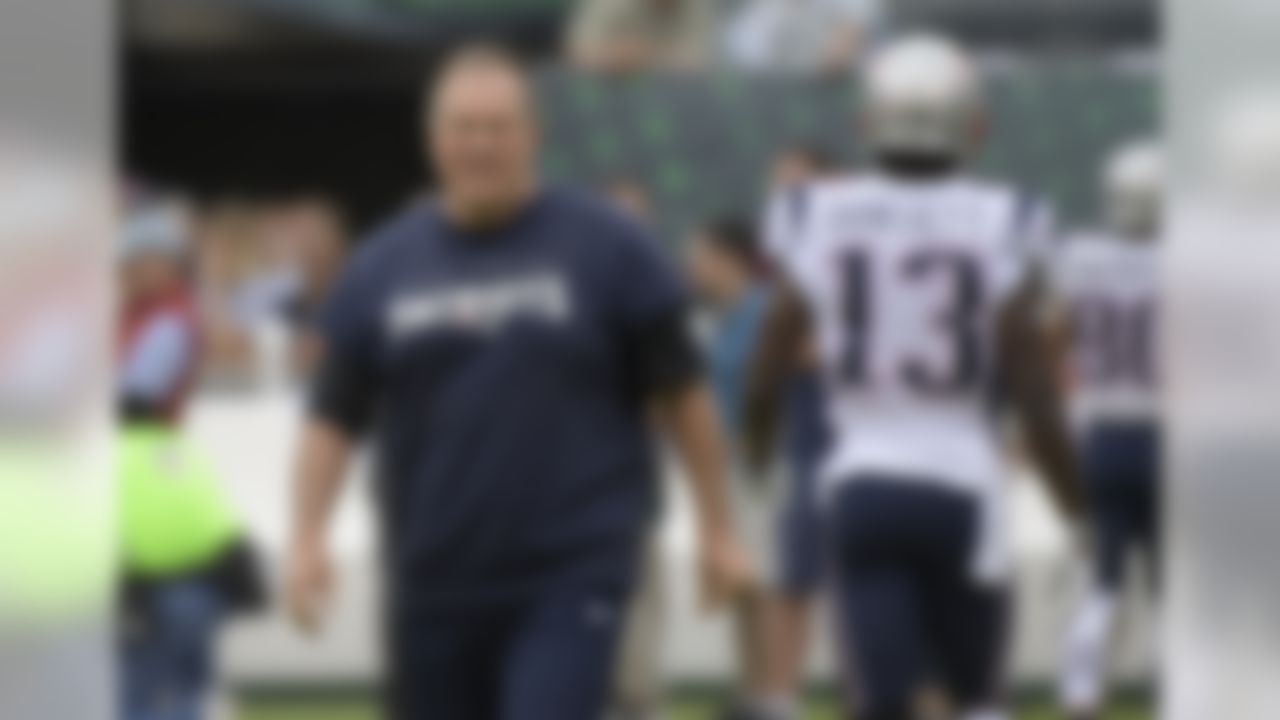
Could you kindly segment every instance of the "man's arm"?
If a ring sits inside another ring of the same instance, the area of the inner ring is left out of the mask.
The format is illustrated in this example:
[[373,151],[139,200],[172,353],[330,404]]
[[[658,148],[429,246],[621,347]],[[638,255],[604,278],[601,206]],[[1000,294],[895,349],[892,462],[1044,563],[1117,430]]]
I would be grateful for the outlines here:
[[795,358],[799,356],[809,332],[808,313],[803,301],[789,285],[783,283],[771,305],[749,365],[744,407],[744,427],[747,458],[753,470],[761,470],[769,464],[774,445],[784,387],[787,379],[795,369]]
[[1041,286],[1033,281],[1013,296],[1005,305],[1000,316],[999,339],[1000,362],[1011,388],[1022,431],[1030,454],[1054,502],[1063,516],[1072,521],[1079,519],[1085,511],[1085,500],[1079,480],[1075,456],[1067,426],[1061,376],[1063,342],[1048,326],[1042,313]]
[[738,544],[731,514],[726,479],[725,449],[710,392],[703,382],[697,381],[663,392],[654,401],[654,411],[658,424],[674,445],[684,464],[694,502],[702,563],[703,601],[708,608],[714,608],[732,600],[750,581],[751,571],[749,562]]
[[312,418],[307,421],[298,447],[292,491],[292,526],[289,550],[289,575],[287,583],[287,603],[291,617],[301,629],[311,633],[318,629],[330,598],[334,583],[333,570],[327,547],[327,530],[341,489],[353,443],[349,436],[337,426],[322,419]]
[[334,579],[327,543],[328,527],[341,490],[353,448],[372,416],[376,400],[375,386],[362,364],[346,358],[331,348],[322,348],[320,365],[313,383],[309,410],[297,451],[292,492],[292,512],[287,589],[287,606],[294,621],[303,631],[312,632],[318,629],[332,591]]

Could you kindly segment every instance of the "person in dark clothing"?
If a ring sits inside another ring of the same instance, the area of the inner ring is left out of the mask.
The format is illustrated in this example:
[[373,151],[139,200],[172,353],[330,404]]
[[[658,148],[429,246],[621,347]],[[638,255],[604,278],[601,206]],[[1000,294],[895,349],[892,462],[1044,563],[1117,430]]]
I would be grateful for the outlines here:
[[657,468],[650,418],[667,433],[684,459],[697,511],[704,599],[712,606],[729,600],[752,572],[731,528],[714,409],[686,323],[686,292],[653,237],[595,197],[540,185],[535,170],[536,133],[530,86],[519,64],[498,49],[468,46],[448,60],[434,85],[426,125],[441,191],[396,215],[364,241],[339,281],[324,323],[324,353],[299,451],[288,591],[292,616],[303,629],[315,629],[333,580],[324,540],[346,463],[363,434],[373,433],[385,568],[389,712],[397,720],[536,720],[598,720],[605,707],[618,632],[655,506]]

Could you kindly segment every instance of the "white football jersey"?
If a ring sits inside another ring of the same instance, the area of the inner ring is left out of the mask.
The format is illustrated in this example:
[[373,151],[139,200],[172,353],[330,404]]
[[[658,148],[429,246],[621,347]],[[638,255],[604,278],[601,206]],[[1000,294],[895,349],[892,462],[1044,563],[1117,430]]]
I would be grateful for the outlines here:
[[1151,421],[1158,413],[1158,375],[1157,320],[1159,277],[1158,247],[1156,242],[1131,241],[1100,234],[1073,237],[1062,245],[1055,263],[1054,274],[1056,289],[1067,309],[1072,333],[1071,376],[1072,380],[1071,403],[1074,418],[1083,426],[1102,421]]
[[[1048,245],[1050,219],[1047,207],[1006,185],[960,176],[932,181],[907,181],[875,174],[831,180],[810,187],[804,200],[790,199],[789,229],[777,231],[791,240],[785,267],[791,282],[806,300],[818,345],[836,443],[822,472],[826,488],[872,475],[945,485],[980,497],[988,523],[980,574],[1002,573],[1007,561],[1007,543],[1001,539],[1005,470],[994,406],[997,394],[997,324],[1003,302],[1024,282]],[[783,207],[772,212],[782,228]]]
[[1022,281],[1046,242],[1048,219],[1044,208],[1007,186],[961,176],[932,182],[895,180],[878,174],[827,181],[811,186],[803,202],[792,199],[791,250],[785,265],[791,280],[809,304],[829,393],[830,413],[840,439],[829,470],[834,478],[869,469],[932,477],[969,488],[1000,481],[1001,475],[992,409],[996,344],[995,325],[1002,302]]

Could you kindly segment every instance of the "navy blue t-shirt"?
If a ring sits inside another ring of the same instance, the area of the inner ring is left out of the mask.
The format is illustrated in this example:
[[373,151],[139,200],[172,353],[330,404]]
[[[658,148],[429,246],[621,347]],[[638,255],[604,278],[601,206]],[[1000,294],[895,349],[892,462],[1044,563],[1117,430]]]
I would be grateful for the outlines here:
[[656,470],[645,405],[652,394],[695,379],[699,370],[685,332],[686,291],[657,243],[635,224],[593,198],[563,190],[544,190],[504,228],[472,234],[452,226],[432,201],[419,202],[388,222],[364,243],[340,280],[324,326],[328,356],[312,412],[354,432],[373,424],[386,557],[394,589],[408,597],[462,596],[518,586],[600,557],[603,572],[627,573],[616,558],[630,558],[651,517],[656,497]]

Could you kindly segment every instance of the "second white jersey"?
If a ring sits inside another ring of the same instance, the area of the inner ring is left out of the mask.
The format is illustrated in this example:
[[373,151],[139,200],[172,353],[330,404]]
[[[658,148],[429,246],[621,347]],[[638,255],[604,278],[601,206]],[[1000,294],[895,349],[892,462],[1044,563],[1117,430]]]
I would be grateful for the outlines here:
[[1005,472],[994,409],[997,322],[1003,303],[1025,278],[1047,244],[1049,220],[1045,208],[1005,185],[962,177],[930,182],[903,181],[872,175],[828,181],[811,187],[802,202],[791,197],[789,227],[780,207],[774,214],[770,232],[786,233],[791,249],[784,264],[791,281],[807,301],[819,349],[836,442],[823,473],[828,484],[877,473],[944,484],[985,497],[1000,494]]
[[1129,241],[1100,234],[1080,235],[1064,243],[1054,264],[1056,290],[1066,307],[1072,332],[1071,375],[1072,381],[1071,404],[1076,421],[1086,425],[1106,421],[1152,421],[1158,413],[1158,297],[1159,277],[1158,248],[1155,242]]

